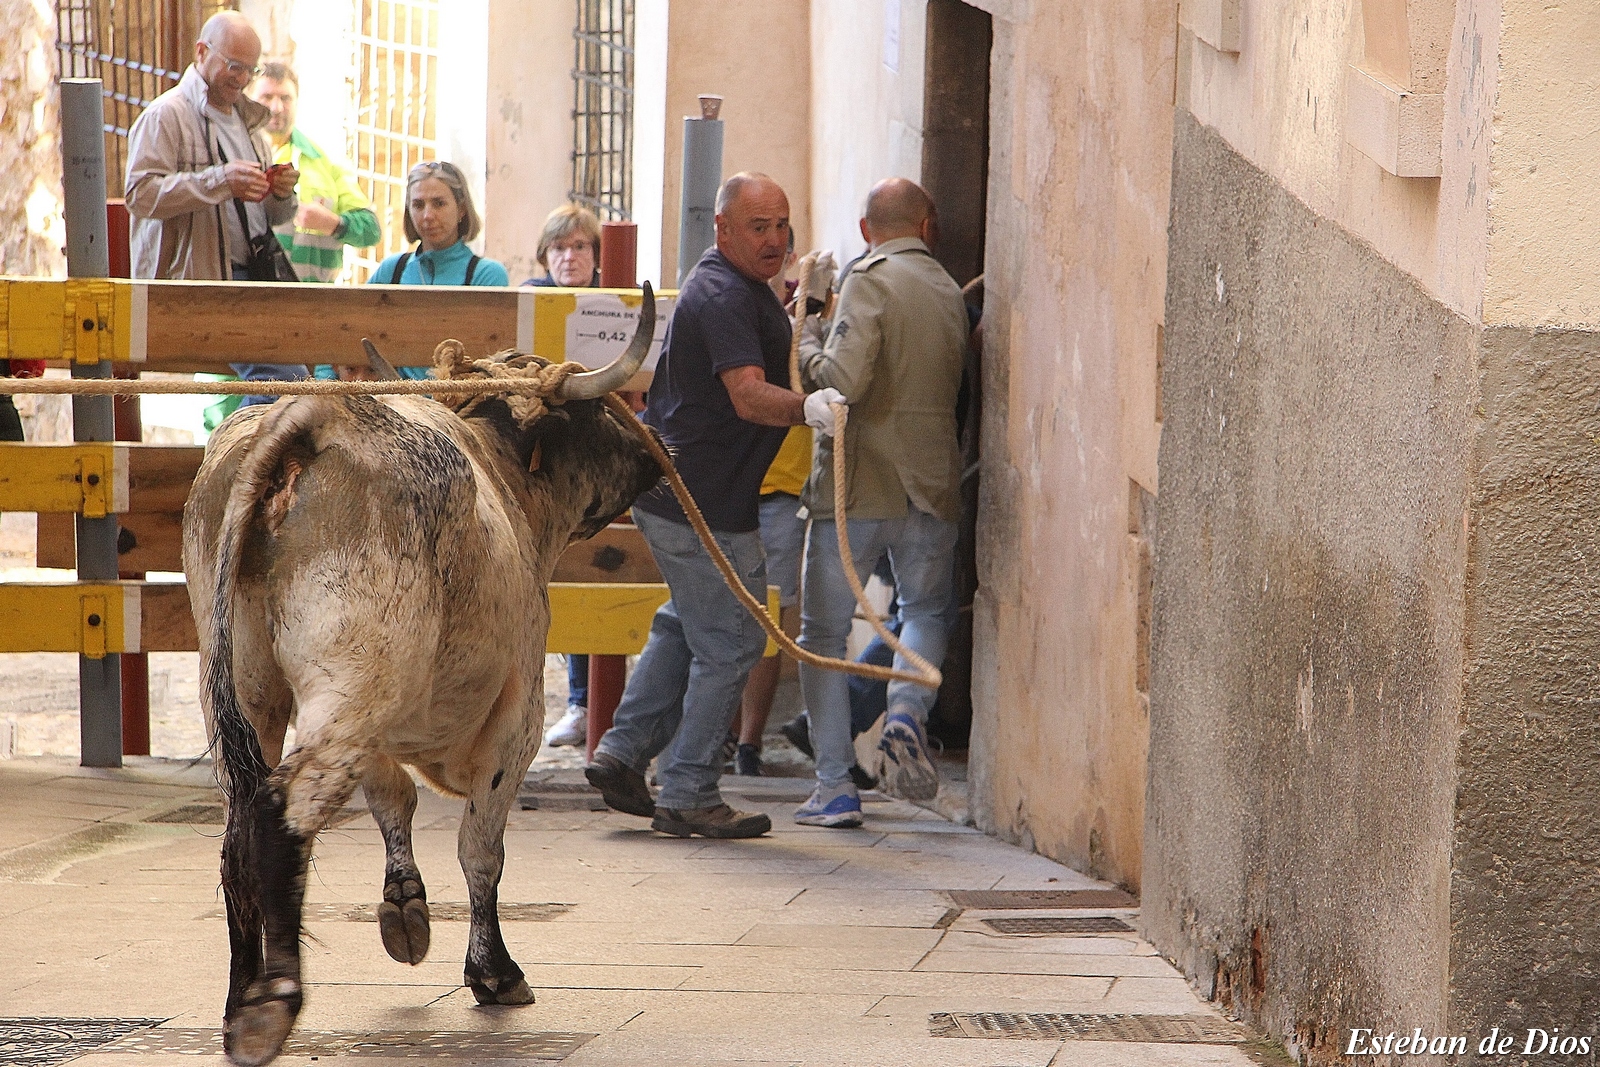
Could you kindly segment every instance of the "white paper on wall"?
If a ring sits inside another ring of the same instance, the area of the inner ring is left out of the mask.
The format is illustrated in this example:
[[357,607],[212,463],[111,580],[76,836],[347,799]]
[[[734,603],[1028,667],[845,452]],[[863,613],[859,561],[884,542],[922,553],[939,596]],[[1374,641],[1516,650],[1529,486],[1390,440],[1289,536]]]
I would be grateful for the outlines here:
[[[593,369],[603,366],[622,354],[634,334],[638,320],[638,306],[627,306],[619,296],[609,293],[577,294],[575,310],[566,318],[565,358]],[[661,297],[656,300],[657,317],[653,340],[642,370],[653,371],[657,363],[673,303],[672,299]]]

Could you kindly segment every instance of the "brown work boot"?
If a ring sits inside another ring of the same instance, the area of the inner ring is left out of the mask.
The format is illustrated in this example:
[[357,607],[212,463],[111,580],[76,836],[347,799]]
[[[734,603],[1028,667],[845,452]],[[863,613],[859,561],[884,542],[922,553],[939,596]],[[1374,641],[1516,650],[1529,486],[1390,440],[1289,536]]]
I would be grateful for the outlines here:
[[624,813],[648,818],[656,815],[656,805],[642,774],[613,756],[603,753],[596,753],[592,762],[585,767],[585,776],[589,783],[601,791],[603,799],[610,808]]
[[652,823],[652,829],[682,838],[697,835],[708,838],[747,838],[760,836],[772,830],[770,818],[766,814],[739,812],[724,803],[709,808],[695,809],[678,809],[658,808]]

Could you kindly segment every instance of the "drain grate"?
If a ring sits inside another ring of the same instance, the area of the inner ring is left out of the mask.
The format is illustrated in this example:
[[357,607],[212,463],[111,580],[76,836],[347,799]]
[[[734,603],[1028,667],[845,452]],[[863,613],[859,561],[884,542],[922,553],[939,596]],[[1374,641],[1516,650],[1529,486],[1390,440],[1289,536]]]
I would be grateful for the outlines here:
[[[296,1032],[291,1034],[282,1050],[285,1056],[338,1056],[464,1060],[468,1062],[526,1059],[553,1061],[567,1057],[596,1035],[584,1033],[550,1032],[495,1033],[436,1031]],[[159,1055],[222,1055],[220,1033],[215,1029],[161,1028],[140,1031],[100,1050],[105,1053]]]
[[[303,922],[376,922],[376,904],[331,904],[310,904],[304,908]],[[574,905],[565,903],[511,903],[501,901],[497,907],[501,922],[529,922],[550,921],[572,910]],[[467,903],[430,901],[428,905],[430,922],[470,922],[470,907]],[[197,917],[202,920],[223,919],[225,914],[224,908],[211,908]]]
[[1064,935],[1133,932],[1133,928],[1121,920],[1114,917],[1019,917],[982,919],[983,923],[1000,934],[1059,934]]
[[1041,1013],[936,1013],[929,1016],[930,1035],[936,1037],[1037,1040],[1072,1040],[1153,1043],[1234,1044],[1248,1040],[1243,1030],[1224,1019],[1201,1015],[1140,1015]]
[[[184,805],[168,811],[149,816],[142,820],[147,823],[205,825],[222,826],[225,820],[223,805],[201,803]],[[341,826],[366,813],[364,809],[346,808],[331,818],[327,828]]]
[[160,1019],[98,1019],[42,1017],[38,1018],[0,1018],[0,1064],[40,1066],[62,1063],[98,1049],[129,1034],[159,1025]]
[[1091,908],[1138,908],[1138,900],[1121,889],[1104,890],[994,890],[966,891],[950,890],[945,893],[957,906],[970,909],[997,910]]

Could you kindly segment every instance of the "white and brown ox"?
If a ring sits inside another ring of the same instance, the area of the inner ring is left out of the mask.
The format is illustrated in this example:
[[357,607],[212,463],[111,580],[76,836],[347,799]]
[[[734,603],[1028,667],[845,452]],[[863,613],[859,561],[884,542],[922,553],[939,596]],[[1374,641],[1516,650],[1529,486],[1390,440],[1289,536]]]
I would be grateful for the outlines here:
[[[546,589],[558,557],[572,540],[594,535],[661,474],[630,422],[601,399],[638,369],[654,333],[654,301],[646,292],[638,331],[627,353],[609,367],[566,378],[543,417],[520,421],[501,397],[481,402],[463,418],[442,403],[419,397],[298,397],[238,413],[213,437],[185,509],[183,555],[200,642],[202,695],[228,805],[221,869],[231,944],[231,973],[224,1017],[224,1048],[235,1063],[255,1066],[277,1056],[302,1004],[300,937],[304,883],[314,837],[360,785],[386,843],[386,863],[379,915],[382,943],[394,959],[416,965],[429,948],[429,909],[410,841],[417,796],[408,765],[439,792],[467,799],[457,842],[472,912],[464,978],[480,1004],[528,1004],[534,997],[502,939],[497,912],[505,820],[540,741],[544,715],[543,660],[550,615]],[[283,753],[289,723],[296,724],[296,746]]]

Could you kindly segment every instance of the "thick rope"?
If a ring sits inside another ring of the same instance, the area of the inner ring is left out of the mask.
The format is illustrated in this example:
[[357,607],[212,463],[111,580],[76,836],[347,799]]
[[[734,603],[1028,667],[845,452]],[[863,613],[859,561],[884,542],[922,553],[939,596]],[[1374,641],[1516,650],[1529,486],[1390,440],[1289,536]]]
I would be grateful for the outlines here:
[[[876,665],[822,656],[801,648],[774,621],[764,606],[747,589],[717,543],[701,512],[666,451],[652,433],[635,418],[633,411],[614,394],[608,394],[605,399],[608,406],[635,429],[662,470],[690,522],[728,586],[744,607],[761,625],[769,637],[786,653],[797,661],[821,668],[884,681],[906,681],[937,690],[941,680],[939,672],[926,665],[926,661],[906,649],[907,657],[926,669],[926,674],[914,674]],[[890,640],[898,644],[893,635],[883,630]]]
[[813,250],[799,261],[797,286],[792,303],[796,312],[792,333],[789,357],[790,387],[794,393],[804,394],[799,367],[799,353],[806,320],[811,279],[819,254]]
[[[301,395],[407,395],[467,397],[513,393],[537,394],[547,387],[543,381],[532,377],[471,380],[326,381],[320,380],[284,381],[229,381],[199,382],[138,379],[17,379],[0,377],[0,395],[47,394],[121,396],[152,394],[296,396]],[[555,364],[563,367],[571,366],[571,373],[584,369],[576,364]]]

